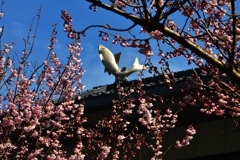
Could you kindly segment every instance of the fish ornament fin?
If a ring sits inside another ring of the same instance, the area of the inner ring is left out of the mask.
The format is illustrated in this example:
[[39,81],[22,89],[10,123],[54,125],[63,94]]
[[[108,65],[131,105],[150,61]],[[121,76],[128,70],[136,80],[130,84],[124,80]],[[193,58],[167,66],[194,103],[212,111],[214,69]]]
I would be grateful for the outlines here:
[[104,73],[108,72],[109,76],[110,75],[112,74],[106,69],[106,66],[104,69]]
[[140,65],[137,57],[136,57],[134,62],[133,65],[133,66],[137,66]]
[[125,70],[128,68],[124,67],[121,69],[121,72],[127,71]]
[[120,52],[116,54],[114,54],[115,61],[119,66],[120,58],[122,53]]
[[102,54],[99,54],[100,60],[103,61],[103,57]]

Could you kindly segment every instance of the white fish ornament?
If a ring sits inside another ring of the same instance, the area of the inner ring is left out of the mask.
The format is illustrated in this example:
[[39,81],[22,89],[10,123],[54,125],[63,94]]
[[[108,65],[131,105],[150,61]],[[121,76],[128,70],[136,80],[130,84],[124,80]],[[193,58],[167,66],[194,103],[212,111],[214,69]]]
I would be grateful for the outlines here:
[[105,68],[104,72],[108,72],[110,74],[108,75],[113,74],[115,77],[117,81],[118,76],[120,79],[127,80],[127,77],[131,74],[136,71],[143,70],[147,69],[146,68],[146,66],[139,64],[138,58],[135,58],[135,60],[131,68],[127,70],[126,67],[123,67],[121,71],[118,65],[120,65],[119,64],[121,53],[120,51],[119,53],[114,55],[109,49],[104,46],[100,44],[99,47],[99,55],[100,59],[105,67]]

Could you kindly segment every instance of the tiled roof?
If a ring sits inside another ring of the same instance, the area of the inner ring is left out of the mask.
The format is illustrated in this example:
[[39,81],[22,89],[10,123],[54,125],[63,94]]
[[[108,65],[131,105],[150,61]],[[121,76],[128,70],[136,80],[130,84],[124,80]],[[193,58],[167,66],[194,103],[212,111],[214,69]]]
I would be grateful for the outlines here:
[[[89,90],[83,91],[80,95],[82,100],[83,99],[93,98],[100,97],[105,95],[109,95],[116,94],[117,90],[116,88],[116,84],[111,84],[109,85],[100,86],[92,87],[94,88]],[[158,93],[153,93],[156,94],[163,94],[167,92],[170,92],[166,89],[163,78],[160,77],[160,76],[157,76],[153,77],[143,78],[142,80],[144,84],[144,89],[147,90],[153,90],[150,88],[159,88]],[[180,84],[185,82],[186,80],[187,79],[191,77],[191,75],[195,73],[195,72],[202,77],[207,77],[207,75],[201,74],[199,69],[191,70],[193,69],[189,70],[186,70],[174,73],[175,80]],[[131,83],[138,80],[132,80],[134,81],[125,82],[121,83],[121,86],[123,86],[125,90],[128,90]],[[177,89],[177,87],[173,85],[173,91]]]

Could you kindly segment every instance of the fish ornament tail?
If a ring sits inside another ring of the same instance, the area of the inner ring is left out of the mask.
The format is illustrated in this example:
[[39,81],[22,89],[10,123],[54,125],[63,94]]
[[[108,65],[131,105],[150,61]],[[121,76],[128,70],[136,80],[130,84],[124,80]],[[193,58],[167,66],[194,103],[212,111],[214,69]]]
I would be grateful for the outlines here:
[[146,66],[144,65],[139,64],[138,58],[136,57],[134,62],[132,66],[134,69],[139,70],[145,70],[146,68]]

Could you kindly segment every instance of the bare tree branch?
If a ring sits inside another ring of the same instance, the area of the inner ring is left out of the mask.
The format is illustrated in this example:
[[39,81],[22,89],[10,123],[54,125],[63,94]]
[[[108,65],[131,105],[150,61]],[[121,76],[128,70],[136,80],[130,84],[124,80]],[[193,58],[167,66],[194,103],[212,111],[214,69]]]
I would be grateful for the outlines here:
[[[183,0],[182,2],[178,3],[176,1],[172,3],[174,4],[172,6],[167,12],[163,13],[162,12],[162,16],[160,16],[159,20],[165,19],[165,21],[167,17],[180,9],[187,1],[188,0]],[[166,2],[165,4],[167,4]]]
[[109,30],[117,31],[121,31],[119,32],[124,31],[128,31],[135,27],[136,26],[135,22],[133,25],[125,29],[116,29],[118,28],[107,27],[103,25],[91,25],[87,27],[81,31],[75,33],[85,33],[88,29],[93,28],[105,28]]
[[143,5],[144,15],[145,18],[149,23],[150,21],[151,16],[147,9],[146,1],[145,0],[141,0]]
[[96,6],[100,7],[113,12],[126,18],[127,19],[129,19],[133,21],[134,22],[139,22],[136,24],[141,24],[145,21],[141,19],[137,16],[129,13],[127,13],[124,11],[117,8],[114,8],[111,6],[101,2],[102,1],[94,0],[86,0],[86,1],[91,3]]

